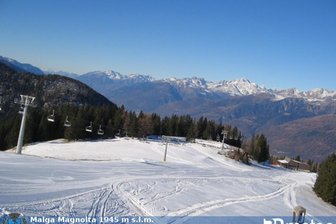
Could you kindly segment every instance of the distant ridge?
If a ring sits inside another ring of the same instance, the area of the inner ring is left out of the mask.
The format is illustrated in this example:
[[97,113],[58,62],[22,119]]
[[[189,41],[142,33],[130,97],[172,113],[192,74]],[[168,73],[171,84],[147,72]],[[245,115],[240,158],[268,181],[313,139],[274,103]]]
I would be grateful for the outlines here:
[[38,75],[42,75],[45,73],[40,69],[30,64],[25,63],[21,63],[13,59],[5,57],[0,56],[0,62],[4,63],[5,64],[16,71],[21,72],[27,72],[32,73]]

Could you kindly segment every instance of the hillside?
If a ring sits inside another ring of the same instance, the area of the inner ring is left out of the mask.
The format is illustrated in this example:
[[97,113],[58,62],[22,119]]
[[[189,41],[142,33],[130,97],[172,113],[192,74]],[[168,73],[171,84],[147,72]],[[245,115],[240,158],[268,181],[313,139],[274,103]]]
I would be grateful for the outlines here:
[[[317,161],[321,161],[325,159],[325,155],[329,155],[336,151],[336,146],[335,140],[336,136],[336,115],[322,115],[309,118],[304,118],[296,120],[292,122],[285,123],[277,126],[265,128],[266,129],[262,130],[270,136],[269,141],[272,146],[282,146],[278,148],[273,147],[273,153],[280,155],[291,153],[290,155],[294,157],[298,155],[311,155],[311,159]],[[295,140],[294,145],[292,141],[287,141],[291,138]]]
[[109,100],[86,85],[76,80],[58,75],[40,76],[30,73],[18,72],[14,70],[2,63],[0,63],[0,95],[2,98],[2,107],[3,111],[10,111],[14,108],[18,108],[18,105],[14,104],[15,99],[20,99],[20,95],[30,95],[36,97],[35,101],[38,107],[50,107],[62,105],[91,105],[95,106],[108,105],[113,105]]
[[[6,152],[0,152],[0,177],[1,181],[0,190],[0,211],[19,211],[26,215],[46,216],[53,214],[60,216],[109,217],[141,216],[152,217],[155,223],[196,223],[194,218],[206,218],[213,223],[223,223],[226,217],[239,216],[246,219],[243,223],[247,223],[251,217],[280,216],[291,216],[293,208],[297,205],[303,205],[307,210],[307,220],[323,220],[319,216],[336,216],[336,208],[327,204],[314,195],[312,189],[316,176],[315,174],[285,170],[276,167],[248,166],[229,159],[217,153],[221,144],[216,142],[200,141],[184,144],[169,144],[166,164],[162,161],[165,145],[160,142],[135,140],[123,138],[110,140],[86,142],[73,142],[67,143],[62,140],[38,143],[25,147],[22,156]],[[225,149],[229,151],[229,146],[225,145]],[[216,222],[214,217],[221,217]]]
[[[117,110],[117,106],[101,95],[86,85],[76,80],[57,75],[43,76],[22,72],[18,72],[10,68],[6,64],[0,64],[0,150],[5,150],[17,145],[18,138],[22,117],[18,112],[22,110],[20,103],[20,95],[29,95],[35,97],[34,104],[28,109],[23,142],[26,143],[49,140],[57,138],[88,138],[93,139],[98,137],[96,129],[102,124],[105,130],[109,123],[105,120],[106,114],[111,114]],[[84,131],[86,126],[91,123],[95,130],[94,135]],[[116,130],[109,128],[105,133],[112,137]],[[54,113],[54,118],[51,123],[47,118]],[[68,123],[66,127],[64,123]]]
[[0,57],[0,63],[4,64],[11,68],[12,69],[18,72],[26,72],[38,75],[42,75],[45,73],[40,69],[39,68],[27,63],[22,63],[10,58],[5,57],[1,56]]

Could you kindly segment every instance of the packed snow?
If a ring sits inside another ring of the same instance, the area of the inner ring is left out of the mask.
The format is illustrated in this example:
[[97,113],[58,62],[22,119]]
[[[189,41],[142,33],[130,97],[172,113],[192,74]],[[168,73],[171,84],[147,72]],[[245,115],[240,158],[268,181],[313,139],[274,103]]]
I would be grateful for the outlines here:
[[[222,144],[217,142],[205,141],[198,141],[194,143],[168,143],[167,162],[162,162],[166,144],[159,141],[151,141],[126,138],[104,140],[69,142],[58,140],[33,144],[26,146],[23,151],[23,155],[18,155],[11,152],[0,152],[0,213],[4,211],[18,211],[26,215],[52,216],[84,216],[88,217],[123,216],[149,216],[162,217],[160,223],[185,223],[191,216],[291,216],[294,206],[301,205],[307,208],[307,216],[336,216],[336,208],[324,202],[316,196],[312,189],[317,174],[286,170],[281,168],[253,165],[249,166],[235,161],[218,154]],[[229,146],[225,145],[225,150],[230,150]]]

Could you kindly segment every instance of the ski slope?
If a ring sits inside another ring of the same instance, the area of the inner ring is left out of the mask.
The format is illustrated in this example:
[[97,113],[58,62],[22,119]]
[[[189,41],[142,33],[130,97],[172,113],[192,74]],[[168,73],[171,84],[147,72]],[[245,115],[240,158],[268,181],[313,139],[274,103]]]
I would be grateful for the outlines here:
[[193,216],[291,216],[293,208],[297,205],[303,205],[307,210],[308,216],[336,216],[336,208],[324,202],[313,194],[312,188],[316,178],[315,174],[258,166],[248,166],[229,159],[217,153],[221,145],[215,142],[199,141],[195,143],[175,144],[170,143],[168,147],[167,162],[162,162],[165,148],[164,144],[160,142],[121,138],[117,139],[85,142],[73,142],[67,143],[62,140],[57,140],[33,144],[25,147],[21,156],[10,152],[0,152],[0,211],[18,211],[26,215],[52,216],[81,216],[94,217],[117,216],[163,216],[161,223],[183,223]]

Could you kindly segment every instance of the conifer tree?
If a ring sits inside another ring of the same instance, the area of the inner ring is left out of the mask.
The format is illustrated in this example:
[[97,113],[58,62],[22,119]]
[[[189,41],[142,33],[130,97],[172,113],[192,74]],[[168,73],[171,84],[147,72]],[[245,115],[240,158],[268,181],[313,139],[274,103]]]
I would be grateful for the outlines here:
[[325,201],[330,203],[334,205],[336,205],[336,154],[333,154],[327,158],[320,166],[314,188],[314,190],[318,196],[322,198]]
[[250,146],[250,150],[249,150],[252,157],[260,163],[268,160],[270,156],[269,151],[269,146],[267,142],[267,140],[264,134],[259,135],[253,136],[252,137]]

